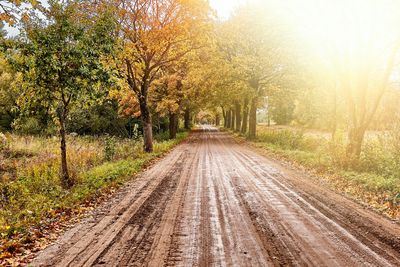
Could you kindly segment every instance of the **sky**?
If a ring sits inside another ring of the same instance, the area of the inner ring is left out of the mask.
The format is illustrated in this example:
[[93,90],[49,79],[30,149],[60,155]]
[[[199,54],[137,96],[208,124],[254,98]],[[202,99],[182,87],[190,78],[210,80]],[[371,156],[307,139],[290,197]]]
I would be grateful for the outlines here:
[[216,10],[219,17],[219,18],[223,19],[227,19],[233,12],[233,11],[241,5],[247,2],[245,1],[247,0],[210,0],[210,4],[212,8]]

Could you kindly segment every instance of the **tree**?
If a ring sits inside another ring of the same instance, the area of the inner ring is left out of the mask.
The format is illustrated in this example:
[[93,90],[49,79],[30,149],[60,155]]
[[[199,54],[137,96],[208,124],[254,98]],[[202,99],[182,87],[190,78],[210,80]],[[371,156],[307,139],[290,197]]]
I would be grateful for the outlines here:
[[73,179],[69,176],[67,161],[66,125],[70,108],[79,101],[87,101],[94,96],[99,96],[104,84],[110,81],[109,72],[102,63],[102,58],[113,51],[114,43],[111,33],[114,28],[115,23],[109,12],[98,18],[93,22],[89,24],[90,19],[85,17],[80,13],[78,4],[53,1],[49,1],[49,8],[44,12],[47,21],[31,18],[25,25],[26,37],[19,43],[17,59],[14,63],[18,70],[22,72],[24,79],[27,84],[24,92],[19,102],[26,110],[37,103],[46,102],[57,120],[59,129],[61,156],[61,179],[63,187],[68,188],[73,185]]
[[183,82],[182,84],[183,77],[175,72],[169,75],[164,75],[163,77],[155,87],[153,95],[156,105],[156,111],[162,116],[168,117],[169,121],[169,135],[170,139],[175,139],[177,134],[178,127],[179,121],[179,113],[181,109],[183,102],[184,93],[183,92]]
[[[285,72],[287,67],[282,55],[285,48],[282,39],[283,32],[280,27],[274,24],[272,20],[265,19],[265,9],[255,6],[242,9],[230,20],[223,24],[219,34],[219,47],[224,56],[225,60],[233,67],[233,71],[236,84],[240,83],[241,92],[237,99],[232,99],[232,106],[236,103],[236,112],[228,112],[228,117],[234,117],[240,115],[240,100],[243,104],[242,128],[238,124],[236,130],[246,131],[248,122],[248,138],[256,138],[257,114],[257,110],[266,94],[269,87],[280,79]],[[233,129],[234,120],[229,124]],[[236,123],[240,122],[240,117]]]
[[161,75],[161,70],[166,68],[199,46],[198,42],[199,38],[204,38],[204,30],[207,25],[209,10],[208,3],[201,0],[186,1],[172,0],[134,0],[132,1],[114,1],[118,9],[120,32],[124,48],[119,61],[119,69],[131,89],[136,95],[140,107],[144,138],[144,150],[147,152],[152,152],[153,146],[152,118],[148,101],[149,97],[149,90],[154,81]]

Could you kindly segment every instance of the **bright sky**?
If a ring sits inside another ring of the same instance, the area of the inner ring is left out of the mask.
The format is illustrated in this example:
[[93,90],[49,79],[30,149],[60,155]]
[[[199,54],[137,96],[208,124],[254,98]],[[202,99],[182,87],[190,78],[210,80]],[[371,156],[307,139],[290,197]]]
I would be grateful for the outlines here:
[[210,4],[212,8],[216,10],[218,15],[221,19],[227,19],[233,12],[233,11],[241,5],[249,1],[243,0],[210,0]]

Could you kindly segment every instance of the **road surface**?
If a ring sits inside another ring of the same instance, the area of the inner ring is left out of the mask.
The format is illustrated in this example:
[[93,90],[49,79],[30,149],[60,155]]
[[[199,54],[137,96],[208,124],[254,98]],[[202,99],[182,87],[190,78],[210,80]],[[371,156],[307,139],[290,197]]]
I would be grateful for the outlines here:
[[203,126],[203,130],[194,132],[188,140],[176,148],[162,160],[146,171],[84,221],[67,231],[57,242],[40,253],[33,262],[33,266],[226,266],[400,266],[400,226],[321,186],[313,183],[304,174],[291,170],[276,162],[258,154],[246,146],[237,143],[228,134],[219,132],[210,127]]

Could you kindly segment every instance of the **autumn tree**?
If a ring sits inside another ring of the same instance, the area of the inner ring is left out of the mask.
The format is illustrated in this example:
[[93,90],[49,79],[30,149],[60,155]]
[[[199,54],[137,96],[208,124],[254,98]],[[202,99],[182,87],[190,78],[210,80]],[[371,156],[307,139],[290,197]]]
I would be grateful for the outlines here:
[[175,139],[177,133],[179,121],[179,114],[181,110],[183,103],[184,92],[183,91],[183,77],[178,73],[174,71],[168,75],[164,75],[158,82],[155,86],[153,93],[154,101],[156,106],[156,110],[160,115],[164,117],[168,117],[169,121],[169,135],[170,139]]
[[221,87],[225,83],[227,76],[226,68],[221,66],[226,63],[222,61],[215,49],[214,39],[210,38],[205,46],[201,49],[196,50],[195,53],[190,53],[189,57],[186,61],[185,72],[185,78],[183,81],[183,97],[184,95],[183,103],[185,128],[188,129],[191,119],[196,116],[194,115],[202,110],[208,110],[214,112],[215,121],[218,121],[216,117],[221,115],[221,106],[227,98],[228,100],[227,94],[230,91],[225,91],[225,96],[222,92]]
[[61,180],[64,187],[69,189],[73,184],[73,180],[69,175],[67,163],[66,126],[70,107],[79,101],[88,101],[93,96],[99,96],[99,92],[104,89],[103,84],[110,82],[110,74],[102,63],[102,58],[113,50],[114,42],[111,36],[115,23],[109,12],[93,21],[80,13],[78,3],[68,2],[49,1],[49,7],[44,11],[45,21],[32,17],[25,25],[25,37],[18,44],[18,50],[14,64],[22,74],[26,84],[25,89],[19,100],[20,105],[27,110],[38,103],[46,102],[57,120],[59,129],[61,156]]
[[387,49],[390,51],[384,60],[372,59],[371,58],[370,51],[366,51],[365,57],[371,59],[363,63],[367,65],[360,66],[360,73],[349,72],[355,74],[341,80],[341,85],[340,92],[345,95],[348,107],[349,117],[349,124],[347,154],[350,160],[357,160],[360,156],[362,146],[366,130],[370,127],[372,121],[381,103],[381,101],[390,84],[391,75],[394,69],[396,56],[399,51],[400,45],[400,38],[394,46]]
[[[263,98],[267,95],[269,86],[279,80],[285,72],[287,67],[283,59],[284,44],[282,41],[280,27],[276,27],[270,20],[265,18],[263,9],[257,8],[258,6],[244,8],[228,21],[223,24],[218,34],[218,47],[227,63],[233,70],[235,81],[230,83],[232,91],[233,85],[240,82],[241,92],[234,94],[238,97],[231,99],[232,105],[224,117],[231,117],[230,123],[228,119],[227,126],[243,132],[248,131],[248,138],[255,138],[256,134],[257,116],[257,110],[261,104]],[[236,127],[232,126],[236,123]]]
[[153,149],[153,144],[152,119],[149,104],[149,90],[153,83],[161,74],[161,70],[167,67],[183,57],[188,53],[199,46],[198,39],[203,37],[204,30],[208,17],[209,8],[207,1],[197,0],[188,1],[176,0],[160,0],[156,1],[150,0],[136,0],[132,1],[117,1],[114,3],[117,7],[123,48],[119,63],[119,69],[131,89],[135,94],[138,100],[140,108],[144,139],[144,150],[150,153]]
[[214,37],[207,47],[198,51],[195,57],[191,59],[190,64],[188,81],[193,89],[189,99],[194,103],[194,105],[213,112],[215,117],[215,121],[219,121],[222,117],[224,119],[224,127],[231,128],[232,120],[233,99],[238,98],[242,88],[237,81],[237,74],[234,70],[235,66],[229,61],[217,42],[216,33],[219,31],[220,25],[217,25]]

